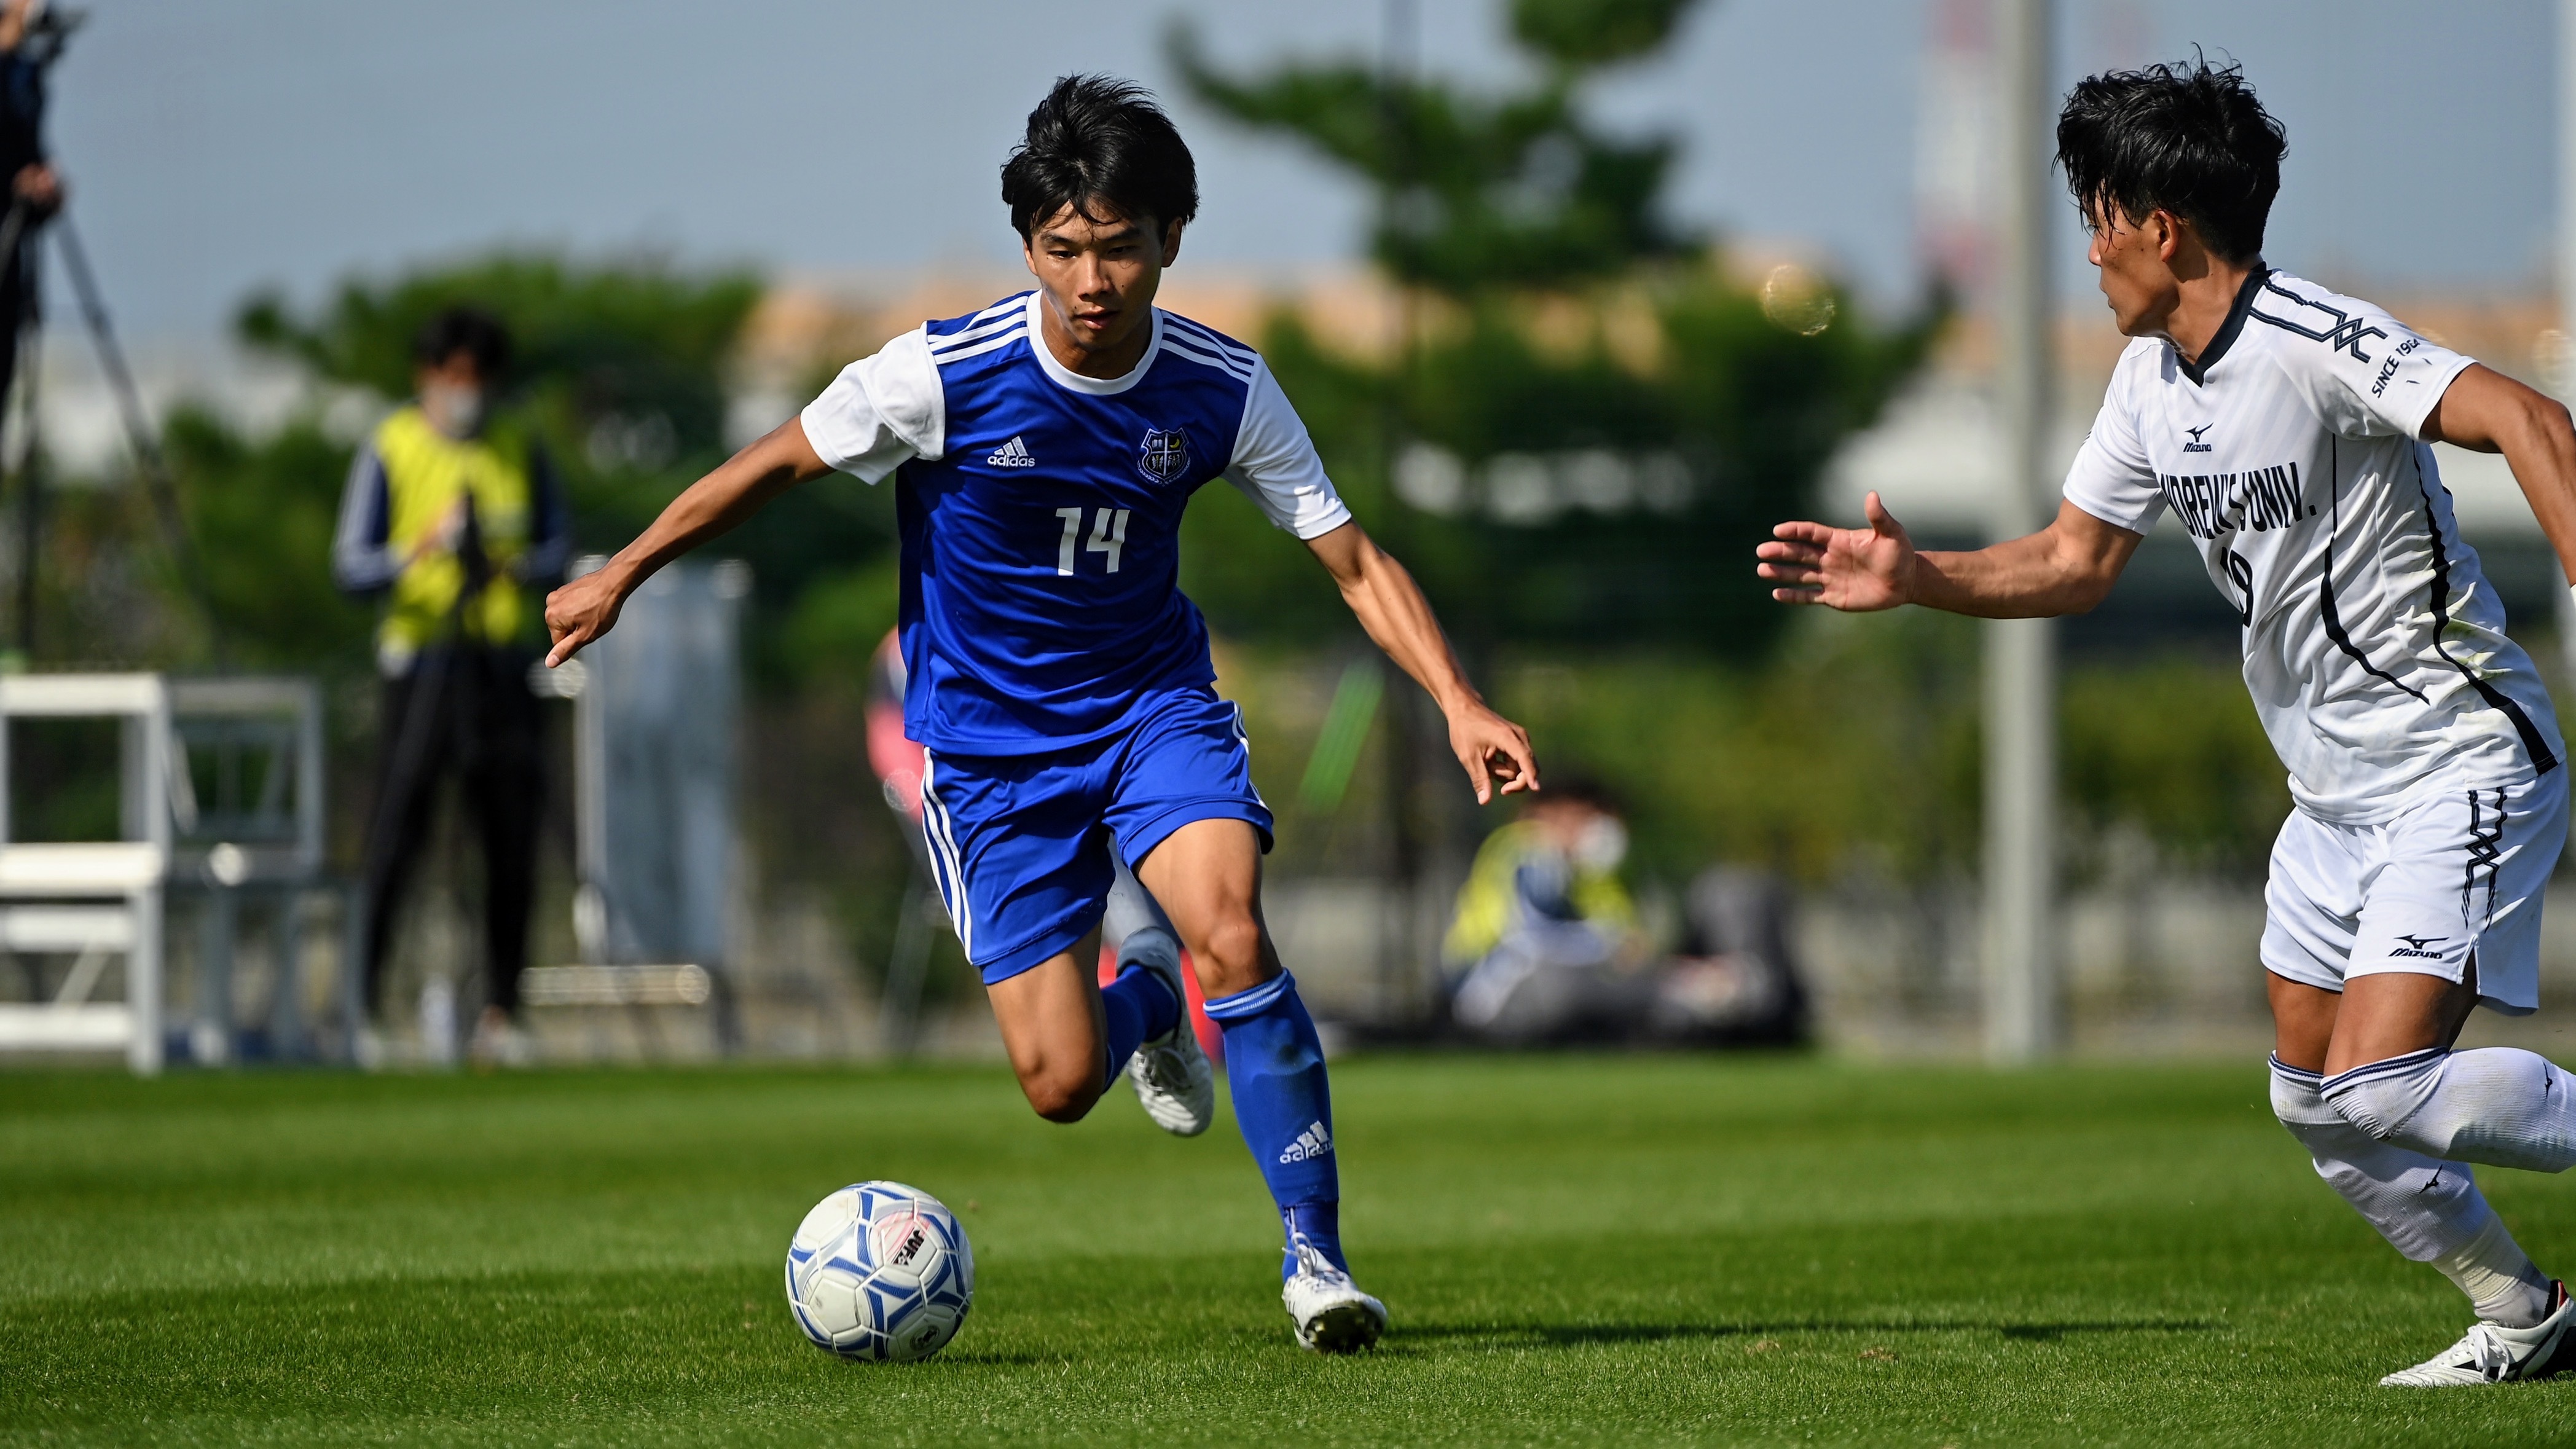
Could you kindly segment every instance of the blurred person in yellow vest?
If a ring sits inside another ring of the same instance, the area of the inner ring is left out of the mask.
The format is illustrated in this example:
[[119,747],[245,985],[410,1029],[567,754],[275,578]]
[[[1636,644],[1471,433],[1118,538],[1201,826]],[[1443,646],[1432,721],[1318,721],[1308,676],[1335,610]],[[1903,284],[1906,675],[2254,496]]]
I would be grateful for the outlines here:
[[[527,676],[544,651],[538,600],[562,578],[572,542],[563,494],[541,448],[525,430],[492,414],[491,399],[507,373],[511,340],[499,321],[472,308],[450,307],[429,320],[414,340],[416,398],[388,416],[358,450],[345,490],[334,547],[334,574],[343,590],[385,598],[376,649],[381,675],[378,790],[364,861],[366,993],[370,1019],[381,1009],[387,951],[410,879],[434,824],[439,786],[453,773],[483,855],[484,1003],[471,1044],[479,1059],[520,1060],[528,1047],[516,1024],[519,976],[524,968],[544,786],[543,717]],[[451,1043],[423,1042],[433,1059]]]
[[1666,1043],[1787,1044],[1804,1038],[1807,1001],[1788,949],[1785,891],[1763,873],[1721,866],[1701,872],[1683,896],[1681,954],[1663,954],[1619,875],[1629,835],[1615,797],[1599,782],[1559,767],[1546,791],[1525,803],[1520,818],[1487,836],[1458,895],[1443,950],[1452,1016],[1460,1030],[1488,1042],[1526,1046],[1582,1040],[1648,1040]]

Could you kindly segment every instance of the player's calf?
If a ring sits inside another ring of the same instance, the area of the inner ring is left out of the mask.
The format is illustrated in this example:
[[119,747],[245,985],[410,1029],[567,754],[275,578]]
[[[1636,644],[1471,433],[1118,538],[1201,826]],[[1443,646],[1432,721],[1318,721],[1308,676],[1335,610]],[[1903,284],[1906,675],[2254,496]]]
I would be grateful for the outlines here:
[[2540,1322],[2550,1311],[2550,1282],[2521,1250],[2482,1195],[2470,1170],[2462,1163],[2440,1159],[2377,1139],[2350,1122],[2324,1097],[2319,1074],[2292,1067],[2275,1057],[2271,1064],[2271,1102],[2277,1117],[2311,1154],[2317,1173],[2406,1258],[2434,1266],[2464,1292],[2483,1321],[2518,1329]]

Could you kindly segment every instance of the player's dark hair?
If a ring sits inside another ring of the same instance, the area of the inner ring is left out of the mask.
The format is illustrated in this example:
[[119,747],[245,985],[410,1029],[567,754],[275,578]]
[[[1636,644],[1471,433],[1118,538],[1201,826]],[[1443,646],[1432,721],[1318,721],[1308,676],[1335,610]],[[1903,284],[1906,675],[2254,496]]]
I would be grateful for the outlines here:
[[1025,136],[1002,167],[1002,193],[1014,227],[1024,240],[1068,206],[1095,224],[1116,217],[1150,221],[1157,229],[1194,218],[1199,202],[1194,159],[1173,124],[1146,89],[1131,82],[1100,74],[1062,77],[1028,118]]
[[471,358],[478,374],[487,382],[496,381],[509,365],[513,345],[507,329],[495,316],[471,306],[451,305],[431,316],[413,336],[413,361],[424,367],[438,367],[462,352]]
[[2188,64],[2163,64],[2087,77],[2075,86],[2062,108],[2057,130],[2058,156],[2069,189],[2091,223],[2113,208],[2133,222],[2161,208],[2190,222],[2213,252],[2230,261],[2248,261],[2260,253],[2270,208],[2277,194],[2286,142],[2284,127],[2262,107],[2236,63],[2217,68],[2198,56]]

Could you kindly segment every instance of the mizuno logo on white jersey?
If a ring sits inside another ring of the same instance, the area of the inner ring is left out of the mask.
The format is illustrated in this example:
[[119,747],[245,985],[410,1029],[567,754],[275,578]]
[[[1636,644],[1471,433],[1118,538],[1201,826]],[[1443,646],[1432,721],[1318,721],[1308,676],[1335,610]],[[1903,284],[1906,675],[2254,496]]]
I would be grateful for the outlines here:
[[1330,1133],[1320,1121],[1316,1121],[1282,1152],[1278,1160],[1283,1166],[1325,1156],[1333,1151]]
[[1015,434],[1002,446],[989,455],[986,460],[989,465],[1004,468],[1026,468],[1036,466],[1036,461],[1021,437]]

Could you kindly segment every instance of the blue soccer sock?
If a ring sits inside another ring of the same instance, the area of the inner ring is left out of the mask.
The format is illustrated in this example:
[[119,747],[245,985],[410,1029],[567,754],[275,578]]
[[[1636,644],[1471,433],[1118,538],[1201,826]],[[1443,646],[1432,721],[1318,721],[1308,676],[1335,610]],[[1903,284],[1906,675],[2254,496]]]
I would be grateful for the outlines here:
[[[1346,1268],[1338,1236],[1338,1179],[1327,1074],[1319,1037],[1288,972],[1256,987],[1206,1002],[1206,1011],[1224,1033],[1227,1072],[1239,1127],[1283,1216],[1283,1229],[1291,1236],[1301,1232],[1338,1267]],[[1283,1265],[1283,1277],[1295,1271],[1292,1252]]]
[[1154,971],[1129,965],[1101,993],[1106,1030],[1107,1080],[1114,1081],[1142,1042],[1162,1036],[1178,1026],[1182,1006],[1169,987]]

